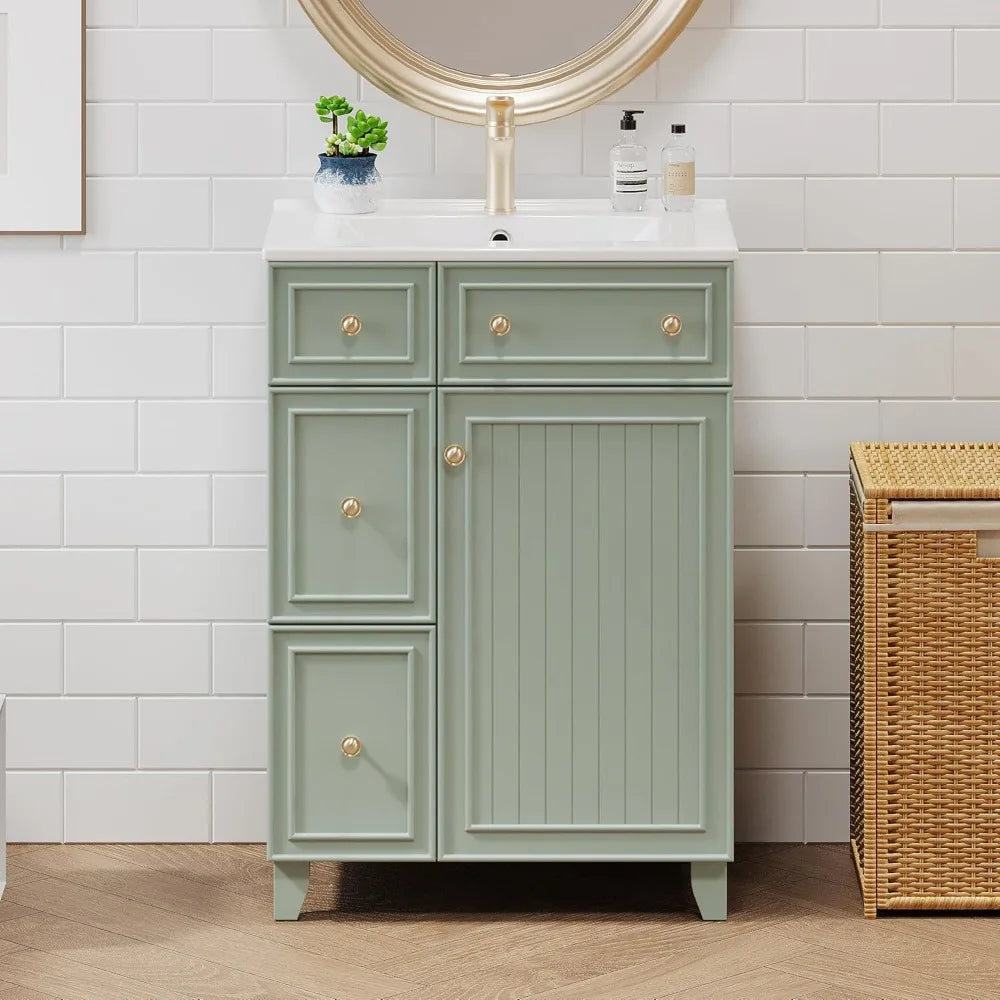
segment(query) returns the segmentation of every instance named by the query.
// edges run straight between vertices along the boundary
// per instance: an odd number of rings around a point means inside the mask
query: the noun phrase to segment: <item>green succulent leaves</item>
[[[364,150],[354,142],[347,136],[341,133],[337,133],[328,137],[326,141],[327,145],[327,155],[354,156],[360,155]]]
[[[343,96],[321,96],[315,103],[316,112],[321,121],[334,124],[334,131],[336,131],[336,121],[339,116],[350,114],[353,110],[352,105]]]
[[[385,149],[387,141],[388,122],[374,115],[369,116],[359,109],[354,116],[348,117],[348,135],[355,145],[366,151],[380,152]]]
[[[317,115],[321,121],[332,124],[332,134],[326,138],[327,156],[355,156],[385,150],[388,138],[388,122],[375,115],[367,115],[359,109],[355,114],[351,104],[342,96],[321,96],[314,104]],[[338,117],[348,115],[346,132],[338,131]]]

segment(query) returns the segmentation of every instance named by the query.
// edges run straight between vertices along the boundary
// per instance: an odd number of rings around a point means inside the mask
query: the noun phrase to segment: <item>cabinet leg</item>
[[[727,916],[727,862],[690,862],[690,877],[691,887],[703,921],[718,921],[725,920]]]
[[[308,889],[310,870],[310,862],[273,862],[274,886],[274,920],[297,920]]]

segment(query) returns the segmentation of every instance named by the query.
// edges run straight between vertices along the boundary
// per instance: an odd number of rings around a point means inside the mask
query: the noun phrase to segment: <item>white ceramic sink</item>
[[[322,215],[306,200],[277,200],[264,246],[265,258],[274,261],[352,260],[623,260],[712,261],[733,260],[737,254],[735,239],[723,200],[699,200],[693,213],[666,213],[653,198],[642,213],[614,213],[605,200],[520,201],[515,215],[487,216],[478,201],[402,199],[385,201],[377,213],[360,216]]]

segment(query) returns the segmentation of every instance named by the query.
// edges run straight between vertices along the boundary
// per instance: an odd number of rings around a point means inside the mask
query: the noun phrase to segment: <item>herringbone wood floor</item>
[[[699,922],[681,868],[663,865],[315,865],[304,916],[297,924],[275,924],[270,917],[271,872],[260,846],[48,846],[22,845],[11,848],[8,889],[0,906],[0,1000],[192,1000],[304,1000],[308,998],[428,1000],[652,1000],[659,998],[726,1000],[985,1000],[1000,996],[1000,915],[910,915],[865,922],[846,846],[746,846],[731,870],[731,919],[722,925]]]

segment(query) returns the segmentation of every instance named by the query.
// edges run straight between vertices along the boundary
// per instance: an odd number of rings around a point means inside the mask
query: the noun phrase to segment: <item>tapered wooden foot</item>
[[[727,919],[727,862],[691,862],[690,867],[691,887],[703,921],[721,921]]]
[[[308,889],[310,870],[310,862],[283,862],[273,862],[274,876],[274,920],[297,920]]]

